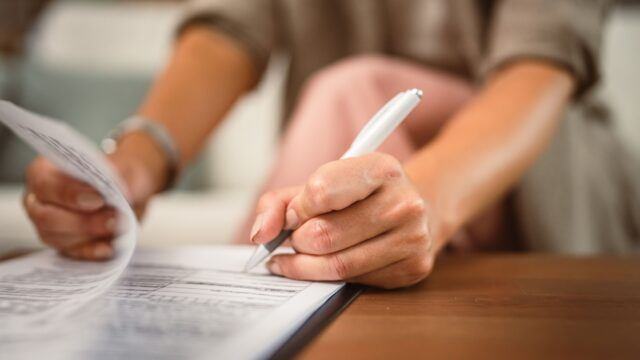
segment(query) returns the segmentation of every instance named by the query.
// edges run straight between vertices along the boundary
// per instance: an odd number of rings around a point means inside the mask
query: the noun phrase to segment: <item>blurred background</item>
[[[97,142],[115,125],[135,111],[156,73],[161,69],[170,52],[177,24],[186,4],[178,0],[0,0],[0,98],[12,101],[30,110],[66,121]],[[288,62],[282,56],[274,55],[266,76],[258,88],[239,103],[201,157],[181,182],[177,190],[154,199],[143,225],[141,243],[160,245],[187,243],[213,243],[228,242],[245,214],[272,160],[277,141],[284,73]],[[640,18],[640,1],[621,1],[615,7],[604,35],[604,80],[599,90],[608,101],[619,123],[618,131],[640,157]],[[35,154],[0,126],[0,252],[40,246],[36,236],[21,207],[23,172]]]

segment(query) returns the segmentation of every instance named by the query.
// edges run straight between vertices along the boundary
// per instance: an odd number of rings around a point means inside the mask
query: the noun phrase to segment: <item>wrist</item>
[[[419,152],[404,163],[405,172],[407,176],[414,185],[424,200],[427,206],[427,214],[430,231],[434,244],[434,248],[436,253],[446,245],[450,239],[462,225],[459,208],[457,204],[456,199],[451,188],[447,186],[446,176],[443,176],[443,168],[436,155],[427,150]]]
[[[122,174],[130,188],[130,191],[144,193],[142,194],[132,194],[134,198],[142,196],[147,197],[160,192],[164,189],[169,181],[170,161],[163,150],[149,135],[141,131],[135,131],[125,134],[119,139],[116,151],[110,156],[121,168]]]
[[[114,158],[119,159],[125,164],[132,165],[130,171],[136,172],[136,176],[145,180],[146,189],[155,193],[162,191],[172,186],[177,176],[180,159],[179,151],[172,137],[162,123],[152,121],[142,116],[137,115],[131,117],[124,121],[113,130],[108,138],[104,139],[102,143],[103,150],[108,154],[112,154]]]

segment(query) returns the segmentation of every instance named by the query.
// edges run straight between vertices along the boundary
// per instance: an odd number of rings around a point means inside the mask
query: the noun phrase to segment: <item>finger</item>
[[[251,230],[250,237],[251,242],[260,244],[270,241],[278,235],[283,228],[285,219],[285,209],[292,198],[301,191],[301,187],[291,187],[268,192],[261,196],[258,202],[257,209],[257,215]]]
[[[61,254],[68,257],[81,260],[102,261],[107,260],[112,258],[114,254],[114,250],[113,245],[110,240],[99,240],[81,244],[73,248],[61,251]]]
[[[344,280],[358,276],[386,266],[407,257],[411,256],[415,250],[404,241],[404,237],[394,233],[388,233],[342,251],[327,255],[289,254],[274,255],[266,265],[272,273],[294,279],[302,280],[329,281]]]
[[[141,221],[146,213],[146,209],[148,204],[148,202],[142,202],[144,203],[135,204],[133,208],[135,214],[138,220]]]
[[[406,219],[404,206],[398,206],[403,203],[390,193],[382,191],[374,194],[366,199],[344,209],[317,216],[304,223],[292,234],[291,239],[292,246],[299,252],[308,254],[319,255],[327,254],[343,250],[364,241],[375,237],[392,229]]]
[[[72,238],[100,238],[109,237],[113,235],[116,229],[117,223],[117,216],[115,210],[106,208],[93,213],[80,213],[74,212],[49,204],[41,203],[33,193],[29,193],[24,200],[24,206],[30,218],[41,233],[50,233],[55,234],[59,237],[69,236],[70,240],[64,243],[72,242]]]
[[[310,177],[301,193],[292,199],[287,209],[285,229],[295,229],[309,219],[322,214],[343,209],[369,196],[387,181],[401,177],[403,173],[400,163],[389,155],[376,153],[365,156],[335,161],[326,164],[321,167]]]
[[[388,289],[410,286],[415,284],[426,278],[432,272],[434,260],[432,256],[414,256],[389,265],[386,267],[355,277],[348,279],[348,282],[357,283]]]
[[[45,203],[54,204],[72,210],[77,211],[90,212],[95,211],[105,206],[104,199],[97,191],[87,184],[72,178],[57,169],[54,165],[44,158],[40,157],[33,162],[29,167],[26,174],[27,180],[27,186],[30,192],[33,192],[41,202]]]
[[[38,234],[43,242],[47,245],[60,251],[66,251],[82,245],[90,243],[96,240],[95,238],[90,238],[86,236],[74,234],[60,234],[48,232],[37,230]]]

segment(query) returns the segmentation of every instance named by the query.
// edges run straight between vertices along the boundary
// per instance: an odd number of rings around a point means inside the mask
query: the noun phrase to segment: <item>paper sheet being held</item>
[[[58,321],[71,315],[94,298],[101,295],[117,280],[129,261],[134,250],[137,230],[137,220],[121,189],[121,181],[103,156],[91,142],[63,123],[24,110],[6,101],[0,101],[0,120],[24,141],[66,173],[92,186],[103,195],[106,202],[119,212],[119,235],[114,241],[116,251],[113,259],[107,262],[93,263],[75,261],[59,257],[54,251],[50,250],[38,255],[39,262],[26,268],[19,266],[4,269],[0,274],[0,322],[8,325],[0,327],[0,335],[8,337],[23,332],[29,333],[49,331]]]
[[[253,249],[249,247],[216,246],[159,250],[139,249],[133,256],[138,226],[135,216],[120,188],[120,181],[105,159],[94,146],[81,135],[62,123],[33,114],[0,100],[0,120],[30,145],[64,171],[96,188],[121,215],[120,234],[115,240],[116,252],[113,260],[105,262],[85,262],[66,259],[49,250],[0,264],[0,353],[8,358],[37,359],[93,359],[134,358],[138,359],[213,358],[251,359],[267,357],[283,343],[317,308],[342,287],[343,283],[316,283],[297,281],[269,275],[264,266],[247,275],[242,270]]]

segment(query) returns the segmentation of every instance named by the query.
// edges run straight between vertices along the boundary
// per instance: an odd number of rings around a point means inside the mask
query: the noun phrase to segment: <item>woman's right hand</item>
[[[114,250],[111,242],[116,234],[119,214],[111,207],[106,204],[102,196],[89,185],[65,174],[43,157],[38,157],[29,166],[26,173],[26,190],[23,199],[24,208],[34,225],[41,240],[46,244],[56,249],[63,255],[82,260],[108,260],[113,256]],[[124,192],[140,219],[150,198],[163,187],[164,182],[161,153],[151,147],[148,139],[133,139],[109,158],[124,182],[125,187]]]

